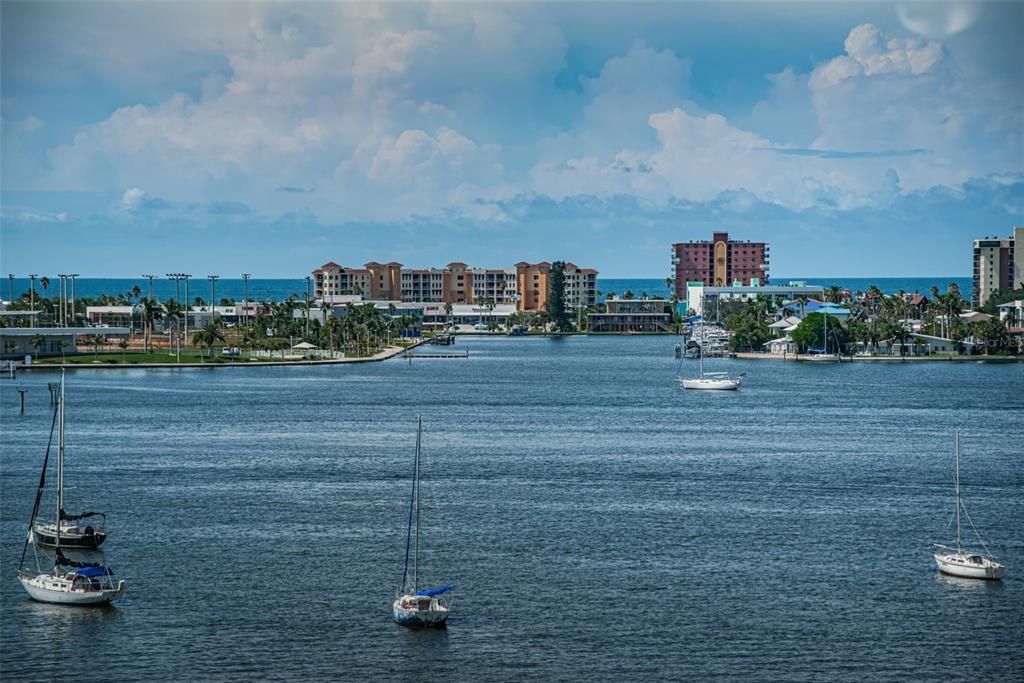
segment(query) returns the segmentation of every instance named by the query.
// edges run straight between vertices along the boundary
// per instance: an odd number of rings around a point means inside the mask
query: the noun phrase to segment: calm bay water
[[[130,582],[127,597],[113,610],[58,608],[29,602],[14,576],[50,421],[45,384],[56,375],[31,372],[0,383],[2,438],[0,518],[0,672],[4,680],[444,679],[449,680],[909,680],[939,674],[952,680],[1019,680],[1024,671],[1020,642],[1024,610],[1024,364],[846,364],[826,367],[764,361],[708,361],[749,375],[740,393],[684,393],[673,381],[672,337],[459,339],[471,358],[322,367],[149,371],[75,371],[68,376],[68,506],[111,513],[105,560]],[[453,616],[446,632],[410,632],[390,622],[390,601],[400,578],[416,415],[422,413],[433,477],[430,519],[441,523],[447,542],[427,541],[457,586]],[[993,551],[1010,567],[1002,583],[961,581],[937,575],[928,544],[952,540],[952,429],[963,426],[963,483],[967,506]],[[17,416],[17,384],[27,387],[27,415]]]
[[[884,293],[892,294],[902,290],[908,292],[916,291],[929,295],[930,288],[935,285],[944,293],[951,282],[957,283],[963,296],[969,297],[971,289],[971,277],[916,278],[912,277],[886,278],[772,277],[772,283],[784,284],[790,281],[803,281],[824,286],[837,285],[852,292],[865,291],[872,285],[877,285]],[[104,279],[100,278],[77,278],[75,296],[96,298],[104,294],[113,296],[131,291],[137,285],[143,297],[149,294],[149,281],[145,278]],[[303,278],[279,279],[254,279],[249,279],[248,294],[251,299],[282,301],[293,295],[301,299],[305,296],[306,284]],[[638,297],[645,292],[652,296],[670,297],[671,293],[663,278],[640,278],[628,279],[598,278],[598,290],[605,294],[613,292],[621,295],[630,290]],[[216,299],[229,298],[241,301],[244,297],[245,287],[242,279],[223,278],[216,282]],[[180,284],[176,293],[175,282],[164,279],[153,279],[153,296],[161,301],[178,296],[185,300],[184,282]],[[209,300],[211,293],[210,283],[202,277],[190,280],[189,299],[200,297],[205,301]],[[50,297],[57,296],[59,291],[59,279],[53,276],[45,292],[37,279],[36,291]],[[14,278],[14,296],[19,296],[30,289],[29,278]],[[0,280],[1,298],[10,299],[10,282]]]

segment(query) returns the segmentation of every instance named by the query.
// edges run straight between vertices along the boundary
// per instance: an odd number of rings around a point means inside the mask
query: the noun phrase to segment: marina
[[[101,554],[131,586],[115,609],[83,610],[34,603],[12,577],[3,583],[2,668],[16,679],[74,677],[87,657],[91,675],[112,681],[171,678],[329,678],[342,669],[353,679],[414,677],[424,670],[452,679],[551,680],[570,670],[578,678],[772,678],[780,680],[908,680],[923,657],[934,667],[964,667],[992,679],[1013,678],[1016,634],[1024,599],[1016,587],[1024,558],[1017,531],[1024,527],[1024,481],[1019,463],[1024,366],[947,363],[916,365],[841,364],[826,371],[809,364],[707,359],[707,371],[724,364],[747,376],[740,392],[685,392],[673,381],[675,336],[476,338],[470,358],[458,363],[385,363],[261,368],[239,373],[127,368],[108,372],[68,371],[75,416],[68,434],[77,501],[101,501],[114,529]],[[415,419],[420,413],[429,431],[433,511],[445,520],[459,600],[445,630],[412,632],[393,623],[391,606],[407,532]],[[19,417],[17,383],[0,382],[4,437],[0,500],[3,564],[16,566],[51,418],[46,373],[26,373],[26,414]],[[937,571],[929,543],[952,537],[951,424],[962,424],[971,444],[963,492],[985,541],[1010,570],[999,583],[947,577]],[[262,577],[289,577],[254,599],[245,561],[257,562]],[[607,604],[628,605],[634,620],[604,609]],[[855,551],[871,541],[871,560]]]

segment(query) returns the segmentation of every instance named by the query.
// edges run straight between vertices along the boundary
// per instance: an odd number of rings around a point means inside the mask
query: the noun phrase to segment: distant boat
[[[741,377],[732,378],[728,372],[705,372],[703,365],[704,352],[703,333],[703,321],[701,325],[699,338],[701,342],[698,355],[699,359],[699,377],[689,378],[677,375],[677,380],[685,389],[694,390],[737,390],[741,382]]]
[[[432,588],[420,588],[419,581],[421,538],[421,497],[420,474],[422,431],[422,419],[418,417],[413,484],[410,504],[404,567],[402,581],[398,594],[393,603],[393,617],[397,623],[408,626],[429,627],[444,627],[449,614],[449,607],[445,595],[453,591],[453,585],[447,584]],[[410,573],[410,553],[412,558],[412,564]]]
[[[823,313],[824,317],[823,340],[823,347],[819,349],[813,348],[809,349],[809,353],[798,357],[798,360],[814,362],[830,362],[837,363],[842,361],[840,353],[830,353],[828,350],[828,313]]]
[[[120,579],[115,586],[112,569],[98,563],[81,562],[67,558],[62,551],[65,524],[53,525],[53,536],[54,556],[52,570],[41,572],[39,558],[36,554],[36,574],[23,569],[27,546],[37,538],[38,526],[35,522],[45,486],[50,449],[48,444],[19,569],[17,577],[31,597],[38,601],[56,604],[79,605],[91,605],[108,604],[122,597],[125,591],[125,581]],[[62,374],[59,394],[54,415],[54,424],[58,425],[58,443],[56,467],[56,497],[57,519],[65,520],[63,505],[65,438],[65,395],[64,378]],[[50,438],[52,443],[53,425]]]
[[[995,561],[974,525],[960,497],[959,454],[959,429],[955,437],[955,505],[956,545],[955,549],[942,545],[934,544],[941,550],[933,555],[939,569],[943,573],[959,577],[998,580],[1002,578],[1005,566]],[[984,552],[964,549],[961,544],[961,511],[966,518],[977,536],[979,542]]]

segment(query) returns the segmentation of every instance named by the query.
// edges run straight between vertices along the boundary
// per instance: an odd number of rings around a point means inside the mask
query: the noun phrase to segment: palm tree
[[[46,337],[41,333],[33,336],[32,341],[32,345],[36,352],[36,355],[39,355],[40,348],[44,346],[46,342]]]
[[[144,345],[146,354],[150,352],[150,347],[153,322],[162,310],[159,304],[148,298],[143,303],[144,339]]]
[[[212,360],[212,349],[214,344],[218,341],[225,342],[224,332],[215,321],[211,321],[203,329],[196,332],[193,336],[193,344],[199,346],[206,346],[210,357]]]
[[[105,337],[100,334],[96,334],[89,337],[89,338],[94,350],[94,359],[98,358],[99,349],[105,342]]]

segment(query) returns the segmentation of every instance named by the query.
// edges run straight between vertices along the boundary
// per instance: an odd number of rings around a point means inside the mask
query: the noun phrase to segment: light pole
[[[152,304],[153,298],[153,279],[155,276],[151,274],[143,274],[142,277],[147,278],[149,282],[148,299]]]
[[[14,301],[14,279],[15,277],[13,273],[9,273],[8,278],[9,276],[10,296],[10,302],[13,303]]]
[[[216,300],[215,295],[215,283],[220,277],[216,275],[209,275],[207,276],[211,286],[211,301],[210,305],[211,319],[211,323],[215,323],[216,319],[215,304]]]
[[[310,304],[309,300],[310,296],[310,283],[311,277],[306,275],[305,280],[306,285],[305,300],[306,315],[305,316],[305,334],[308,338],[309,332],[309,324]]]
[[[57,322],[60,327],[66,327],[67,309],[67,294],[68,274],[58,273],[59,280],[59,299],[58,318]]]
[[[180,297],[180,281],[182,277],[181,274],[173,273],[167,273],[166,278],[175,282],[175,299],[178,304],[182,303],[181,302]]]
[[[32,273],[29,275],[30,279],[30,311],[34,311],[34,286],[35,280],[39,275],[35,273]]]
[[[71,308],[71,325],[72,327],[76,326],[75,295],[75,288],[76,278],[80,275],[77,273],[72,273],[67,276],[71,279],[71,294],[70,298]]]
[[[191,305],[189,299],[189,281],[191,274],[183,273],[179,276],[185,280],[185,309],[184,313],[185,317],[184,330],[185,343],[187,349],[188,333],[188,316]]]
[[[251,274],[247,273],[242,273],[243,283],[243,324],[248,327],[248,280]]]

